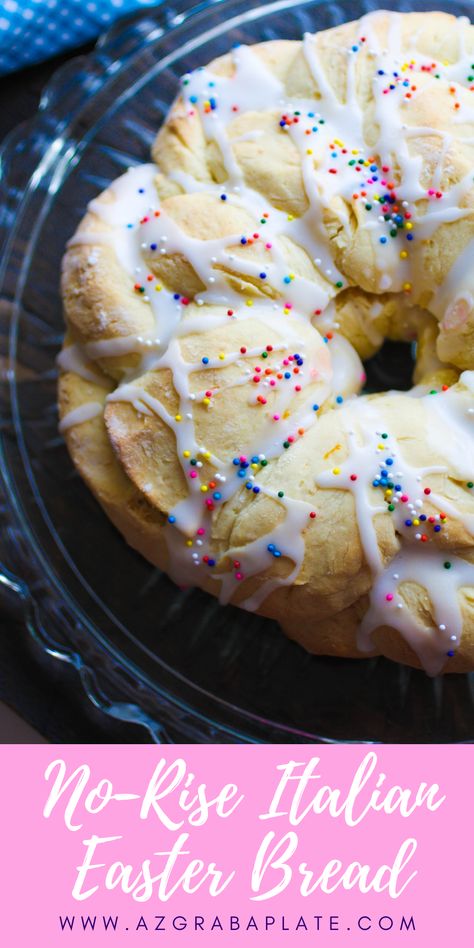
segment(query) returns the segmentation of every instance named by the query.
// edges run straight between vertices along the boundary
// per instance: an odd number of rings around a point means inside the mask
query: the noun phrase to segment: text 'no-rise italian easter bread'
[[[61,424],[73,461],[106,512],[130,544],[181,584],[199,586],[222,599],[277,619],[287,634],[313,653],[358,657],[376,653],[436,673],[474,668],[474,27],[445,13],[377,14],[302,39],[244,46],[183,78],[180,93],[154,143],[152,164],[132,168],[92,202],[64,257],[62,286],[68,333],[59,359]],[[365,380],[361,361],[376,353],[384,339],[417,341],[417,363],[412,391],[359,395]]]

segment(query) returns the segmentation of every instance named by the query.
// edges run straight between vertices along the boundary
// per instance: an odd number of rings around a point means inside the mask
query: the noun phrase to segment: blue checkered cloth
[[[28,66],[80,45],[95,38],[121,16],[157,5],[158,0],[0,0],[0,75]]]

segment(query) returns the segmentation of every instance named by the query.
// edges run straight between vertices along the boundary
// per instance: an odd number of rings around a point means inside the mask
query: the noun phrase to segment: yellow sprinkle
[[[294,216],[292,214],[288,214],[287,216],[287,220],[289,221],[293,221],[294,220]]]
[[[194,542],[190,539],[186,540],[186,546],[188,547],[192,547],[193,543]]]
[[[158,292],[162,290],[162,285],[158,285],[160,284],[156,285],[155,286],[155,290],[158,291]]]
[[[408,255],[407,251],[401,251],[400,253],[400,257],[401,259],[405,259],[409,256]]]
[[[307,149],[306,152],[307,155],[311,155],[313,154],[313,150],[311,149]]]
[[[371,163],[367,160],[366,159],[363,163],[365,167],[369,166],[370,164]]]
[[[206,396],[203,400],[203,404],[207,406],[208,405],[210,404],[210,399],[207,397]]]
[[[176,414],[178,415],[175,415],[175,419],[178,423],[179,422],[182,420],[182,416],[180,414]]]
[[[289,315],[288,314],[290,311],[286,306],[283,311],[285,315]]]
[[[335,476],[336,475],[340,474],[340,469],[336,467],[334,467],[332,472]]]
[[[208,487],[205,485],[201,485],[200,489],[202,493],[208,492]]]
[[[212,454],[208,451],[204,451],[206,452],[200,452],[202,457],[207,460],[210,459],[211,455]]]
[[[389,497],[392,496],[393,491],[391,489],[387,489],[385,492],[385,497]]]
[[[359,153],[359,149],[353,149],[352,148],[351,152],[354,156],[355,155]]]
[[[220,360],[224,360],[225,358],[225,354],[223,353],[219,353],[218,359],[219,358]]]
[[[324,455],[324,459],[326,459],[332,454],[337,451],[341,448],[341,444],[338,443],[332,448],[327,452]]]
[[[286,419],[286,418],[290,417],[290,412],[289,410],[285,410],[282,417]]]
[[[412,230],[413,228],[413,224],[411,222],[407,222],[405,225],[405,229],[408,230]]]
[[[259,465],[257,463],[253,463],[252,462],[251,467],[253,470],[257,470]]]
[[[383,444],[379,444],[377,447],[378,450],[382,450],[384,447],[384,445]]]
[[[183,457],[185,458],[189,458],[190,456],[190,452],[189,450],[185,450],[184,452],[183,450]]]
[[[419,519],[415,518],[413,521],[413,524],[416,526],[418,526],[420,523]]]
[[[246,299],[246,304],[249,308],[250,307],[253,305],[253,301],[249,299],[247,301]]]
[[[450,64],[449,60],[444,60],[443,63],[444,66],[449,66]]]
[[[411,291],[412,287],[411,283],[408,282],[403,284],[403,289],[407,292]]]
[[[342,147],[344,146],[344,143],[339,139],[338,138],[334,138],[334,143],[339,146]]]

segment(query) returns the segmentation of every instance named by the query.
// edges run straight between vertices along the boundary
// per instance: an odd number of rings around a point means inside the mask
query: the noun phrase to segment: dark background
[[[39,663],[37,655],[32,654],[26,631],[0,608],[0,698],[14,709],[49,741],[60,743],[143,742],[146,738],[143,730],[134,726],[115,723],[94,709],[84,694],[75,672],[67,666]],[[92,43],[36,66],[21,71],[0,79],[0,143],[4,140],[9,131],[22,122],[34,116],[42,90],[55,70],[66,61],[93,49]],[[9,734],[1,733],[0,741],[9,742]],[[11,741],[17,740],[12,734]]]

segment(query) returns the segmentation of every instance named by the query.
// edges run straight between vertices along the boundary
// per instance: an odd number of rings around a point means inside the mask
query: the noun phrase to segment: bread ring
[[[153,146],[153,164],[132,168],[91,204],[63,259],[62,291],[68,332],[59,361],[60,425],[75,465],[127,541],[181,584],[198,585],[217,597],[278,620],[287,634],[313,653],[359,657],[381,654],[435,674],[474,668],[474,69],[474,30],[467,20],[442,13],[380,13],[302,39],[242,47],[183,78],[180,92]],[[414,390],[363,396],[363,360],[377,352],[384,339],[418,341]]]

